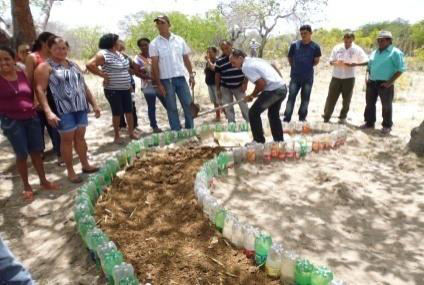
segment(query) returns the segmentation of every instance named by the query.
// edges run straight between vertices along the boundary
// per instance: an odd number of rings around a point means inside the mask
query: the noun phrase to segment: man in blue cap
[[[363,129],[374,128],[376,120],[376,103],[378,98],[380,98],[382,105],[383,126],[382,131],[383,134],[389,134],[393,125],[392,118],[392,114],[393,110],[392,106],[394,95],[394,83],[406,69],[403,52],[392,45],[392,34],[388,31],[381,31],[378,36],[377,40],[379,48],[371,53],[368,65],[369,79],[367,83],[366,94],[366,107],[364,112],[365,124],[360,127]]]

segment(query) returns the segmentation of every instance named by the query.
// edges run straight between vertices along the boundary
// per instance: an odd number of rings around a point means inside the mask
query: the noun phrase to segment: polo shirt
[[[368,65],[370,72],[370,80],[375,81],[386,81],[390,79],[396,72],[403,72],[407,69],[404,60],[404,55],[402,51],[392,45],[391,45],[382,51],[378,49],[372,52]]]
[[[237,88],[241,86],[245,78],[245,77],[241,69],[233,67],[229,60],[229,56],[222,56],[217,60],[215,68],[215,72],[220,74],[221,78],[221,86],[231,89],[233,89]]]
[[[342,61],[346,63],[355,63],[359,64],[368,61],[368,57],[362,48],[354,43],[352,43],[351,48],[346,49],[344,42],[340,44],[336,45],[333,49],[329,59],[330,63],[332,61],[338,60]],[[350,67],[345,65],[341,66],[334,65],[332,76],[335,78],[342,79],[355,78],[355,67]]]
[[[183,38],[172,33],[168,39],[160,35],[155,38],[149,45],[149,53],[150,57],[159,57],[159,63],[160,79],[168,79],[178,77],[185,76],[186,71],[183,59],[183,55],[188,55],[191,51]]]
[[[289,49],[288,56],[290,58],[292,58],[293,62],[291,69],[291,78],[302,82],[308,82],[313,81],[314,75],[314,59],[317,57],[321,57],[321,50],[319,45],[312,41],[308,44],[304,44],[301,40],[297,40],[292,43]]]
[[[266,83],[264,91],[273,91],[283,87],[285,85],[283,80],[272,66],[271,64],[264,60],[259,58],[254,58],[246,57],[243,63],[242,70],[244,74],[248,79],[250,81],[254,83],[259,79],[263,79]]]

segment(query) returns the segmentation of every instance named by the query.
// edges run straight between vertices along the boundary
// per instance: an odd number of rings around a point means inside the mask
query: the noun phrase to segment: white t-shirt
[[[341,43],[334,47],[330,56],[330,61],[339,60],[343,61],[346,63],[363,63],[368,61],[368,57],[362,48],[352,42],[352,46],[348,49],[345,48],[345,44]],[[334,65],[333,72],[333,77],[340,79],[355,78],[355,67],[343,66]]]
[[[272,67],[270,63],[260,58],[256,58],[246,57],[242,67],[242,71],[247,78],[253,83],[260,79],[264,79],[266,83],[264,91],[273,91],[280,88],[284,86],[285,84],[283,80],[279,75],[276,70]]]
[[[183,55],[188,55],[191,51],[184,39],[176,35],[171,33],[169,40],[165,38],[160,35],[155,38],[149,45],[149,53],[150,57],[159,57],[159,63],[160,79],[168,79],[178,77],[185,76],[186,72],[183,59]]]

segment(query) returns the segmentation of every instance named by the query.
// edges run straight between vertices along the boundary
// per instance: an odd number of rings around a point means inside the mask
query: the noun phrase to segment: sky
[[[218,0],[104,0],[66,0],[54,6],[50,20],[63,24],[68,27],[87,26],[101,26],[107,31],[119,33],[119,22],[127,15],[142,11],[150,12],[153,11],[160,11],[165,13],[171,11],[179,11],[186,14],[195,15],[204,15],[206,11],[216,8]],[[402,18],[412,23],[422,20],[424,20],[424,0],[328,0],[328,5],[323,14],[322,21],[314,24],[313,27],[350,29],[354,30],[360,26],[369,23]],[[277,30],[278,33],[293,32],[294,27],[282,21]]]

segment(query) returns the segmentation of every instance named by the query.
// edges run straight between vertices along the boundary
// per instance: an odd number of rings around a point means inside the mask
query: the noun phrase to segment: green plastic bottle
[[[272,245],[272,238],[270,234],[264,231],[263,231],[256,237],[255,242],[255,259],[256,265],[261,266],[265,264],[266,262],[267,256],[270,249]]]
[[[224,225],[226,215],[227,211],[224,209],[219,209],[216,214],[215,221],[216,228],[221,232],[222,232]]]
[[[104,243],[105,242],[109,241],[108,237],[106,236],[102,230],[96,227],[88,231],[86,236],[87,246],[91,252],[92,251],[95,252],[98,246]]]
[[[98,174],[102,176],[103,176],[103,177],[105,184],[106,185],[110,185],[112,182],[112,175],[110,169],[106,166],[104,167],[100,170]]]
[[[86,240],[86,235],[89,230],[93,229],[96,225],[96,223],[93,217],[91,216],[84,216],[79,220],[78,229],[79,232],[81,237],[85,242]]]
[[[115,266],[121,264],[123,261],[123,257],[122,253],[116,250],[112,250],[110,251],[105,253],[105,255],[102,261],[102,266],[103,270],[105,273],[108,284],[112,285],[114,284],[113,275],[113,270]]]
[[[139,284],[137,279],[134,273],[134,270],[131,264],[123,263],[120,264],[115,266],[113,272],[114,285],[137,285]]]
[[[127,160],[127,154],[125,149],[121,150],[117,155],[118,156],[116,156],[119,163],[119,165],[120,169],[124,168],[126,166]]]
[[[317,268],[315,268],[311,275],[311,285],[330,285],[330,284],[333,279],[333,274],[327,267],[323,266]]]
[[[298,260],[296,263],[295,280],[297,285],[311,285],[311,276],[314,269],[314,265],[306,259],[301,259],[303,260]]]
[[[98,197],[97,198],[97,194],[98,194],[94,183],[94,187],[93,188],[91,183],[89,183],[77,189],[77,195],[81,195],[83,194],[88,196],[92,204],[94,204]]]
[[[86,216],[91,216],[93,215],[92,208],[85,204],[76,204],[73,209],[74,216],[75,222],[76,220],[77,225],[79,225],[81,219]]]
[[[75,199],[75,205],[78,205],[83,204],[89,208],[92,213],[94,213],[94,207],[91,201],[89,196],[85,193],[80,193],[82,194],[78,194]]]
[[[160,140],[159,134],[156,133],[152,135],[152,142],[154,146],[159,146]]]

